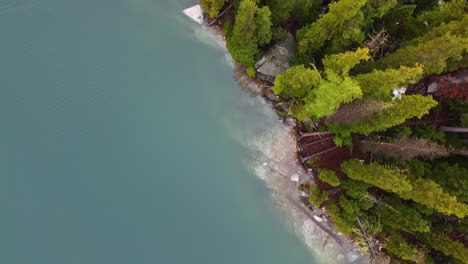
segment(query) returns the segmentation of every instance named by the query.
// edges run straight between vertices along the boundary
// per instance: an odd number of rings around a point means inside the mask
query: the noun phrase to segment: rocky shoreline
[[[299,141],[296,120],[287,115],[287,109],[282,103],[279,97],[272,92],[271,86],[257,78],[251,78],[238,66],[234,64],[234,75],[240,86],[259,98],[256,103],[262,103],[276,111],[276,120],[268,120],[280,129],[269,130],[254,136],[247,142],[242,142],[245,146],[254,151],[250,160],[250,166],[256,175],[260,177],[272,191],[272,195],[277,203],[279,211],[291,218],[285,220],[285,225],[291,226],[293,232],[297,235],[319,256],[328,263],[367,263],[368,259],[362,255],[350,239],[337,231],[329,219],[325,210],[316,208],[311,208],[303,202],[308,200],[308,194],[300,190],[301,184],[309,183],[314,176],[311,169],[307,169],[298,161],[299,153],[298,143]],[[225,48],[225,43],[222,34],[222,29],[218,26],[208,27],[206,21],[201,26],[215,36],[219,45]],[[194,15],[198,17],[199,13]]]

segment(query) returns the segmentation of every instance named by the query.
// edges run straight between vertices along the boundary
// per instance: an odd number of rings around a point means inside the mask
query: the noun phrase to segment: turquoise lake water
[[[187,7],[187,1],[154,0],[0,0],[0,210],[0,264],[186,264],[287,264],[317,263],[306,246],[283,223],[263,182],[246,167],[245,159],[251,156],[248,149],[239,142],[239,136],[233,136],[232,128],[249,133],[270,129],[259,122],[263,117],[256,104],[246,103],[251,96],[237,86],[224,52],[196,25],[182,15],[181,9]]]

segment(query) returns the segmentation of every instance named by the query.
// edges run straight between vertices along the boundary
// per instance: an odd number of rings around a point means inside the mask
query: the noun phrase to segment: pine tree
[[[336,187],[340,185],[340,180],[337,176],[335,172],[330,170],[324,169],[320,169],[319,172],[319,176],[320,180],[329,184],[334,187]]]
[[[321,6],[323,2],[323,0],[295,0],[295,5],[293,11],[293,16],[301,27],[305,25],[309,24],[315,21],[319,16],[320,11],[321,13]]]
[[[320,82],[321,78],[319,71],[316,69],[308,69],[303,66],[305,65],[297,65],[299,66],[294,66],[288,69],[282,74],[281,74],[276,77],[273,89],[275,93],[280,94],[287,98],[305,98],[309,94],[313,87],[317,86]]]
[[[309,202],[319,208],[320,207],[321,207],[324,202],[328,200],[329,196],[328,197],[328,192],[324,191],[323,191],[320,189],[315,185],[314,185],[310,187],[309,194]]]
[[[317,88],[312,91],[312,96],[307,98],[307,100],[304,109],[307,115],[317,119],[322,117],[331,115],[343,103],[348,103],[363,96],[362,92],[357,82],[349,77],[340,77],[332,72],[327,73],[327,80],[322,80]]]
[[[468,250],[462,243],[453,240],[448,237],[442,233],[434,231],[426,235],[427,242],[435,249],[442,252],[446,255],[455,257],[464,263],[468,263]]]
[[[366,61],[370,59],[369,53],[369,49],[365,48],[359,48],[355,51],[346,52],[327,56],[322,60],[327,76],[331,72],[340,76],[348,76],[351,69],[362,61]]]
[[[227,48],[234,59],[241,64],[247,67],[253,67],[260,54],[259,45],[267,44],[271,39],[271,22],[269,22],[269,17],[271,13],[266,6],[259,9],[254,0],[242,0],[236,15],[236,17],[231,38],[227,41]]]
[[[370,214],[380,218],[383,224],[383,231],[387,233],[391,233],[399,230],[403,230],[407,232],[412,232],[425,233],[430,231],[430,223],[429,219],[417,210],[414,205],[404,203],[404,201],[397,196],[392,194],[384,197],[381,202],[374,207]]]
[[[460,218],[464,218],[468,213],[468,205],[458,202],[456,198],[445,192],[443,190],[437,183],[431,180],[423,179],[417,179],[412,183],[413,187],[411,191],[403,191],[399,192],[399,196],[405,199],[409,199],[434,209],[439,212],[448,215],[454,215]]]
[[[342,103],[349,103],[363,96],[358,83],[348,76],[350,70],[361,61],[369,59],[368,49],[359,49],[354,52],[348,52],[327,56],[322,61],[325,68],[325,71],[327,78],[321,81],[317,88],[313,89],[310,95],[305,100],[303,111],[307,116],[316,118],[317,119],[322,117],[331,115]]]
[[[346,194],[351,197],[355,199],[361,200],[369,197],[368,191],[369,185],[369,184],[363,182],[350,179],[348,179],[341,182],[341,186],[345,191]]]
[[[273,13],[272,20],[275,25],[279,25],[287,19],[290,15],[295,6],[296,2],[295,0],[290,0],[286,1],[282,0],[265,0],[265,3]]]
[[[428,170],[425,176],[441,185],[444,190],[452,195],[457,197],[460,202],[468,203],[468,169],[462,167],[457,163],[451,164],[447,162],[444,162],[433,165],[431,170]]]
[[[362,164],[357,160],[353,159],[343,162],[341,165],[342,170],[348,177],[354,180],[362,181],[369,184],[379,187],[379,188],[390,192],[394,192],[411,191],[413,187],[405,174],[400,171],[388,169],[376,163],[372,163],[367,165]]]
[[[464,0],[453,0],[449,1],[441,1],[441,4],[437,6],[429,12],[421,14],[417,19],[426,23],[429,30],[440,25],[443,23],[447,23],[451,21],[457,20],[461,20],[468,12],[468,2]]]
[[[423,250],[412,245],[405,241],[403,237],[396,233],[393,233],[389,238],[384,245],[384,248],[394,255],[404,260],[408,260],[420,264],[426,263],[426,256]]]
[[[384,71],[379,70],[375,70],[371,73],[358,75],[355,78],[359,83],[363,92],[364,96],[369,96],[378,99],[388,100],[391,98],[390,94],[393,89],[408,85],[410,82],[414,82],[422,78],[423,71],[423,67],[417,64],[413,67],[408,67],[402,66],[398,69],[388,69]]]
[[[272,29],[271,14],[272,14],[267,6],[265,6],[258,9],[256,19],[256,23],[258,43],[260,45],[265,45],[269,43],[271,41],[272,37],[272,32],[271,27]]]
[[[450,63],[462,61],[465,53],[468,47],[468,37],[457,35],[447,32],[442,36],[434,38],[429,41],[420,43],[414,46],[407,46],[397,50],[397,51],[384,57],[376,62],[363,66],[367,69],[375,68],[380,69],[396,68],[402,66],[412,67],[417,63],[420,63],[424,69],[424,76],[443,73],[450,69]],[[359,69],[361,72],[362,68]]]
[[[407,119],[416,117],[419,118],[428,113],[430,109],[437,105],[437,104],[431,97],[419,95],[412,95],[410,96],[404,96],[400,99],[393,101],[391,105],[371,116],[356,123],[349,125],[345,125],[329,124],[329,129],[339,135],[338,140],[340,140],[340,137],[345,140],[350,138],[351,133],[357,133],[367,135],[375,131],[384,131],[387,129],[404,123]]]
[[[298,46],[298,52],[302,61],[311,61],[318,51],[325,45],[326,41],[331,39],[336,35],[342,34],[343,26],[350,26],[345,24],[346,22],[351,20],[359,13],[361,8],[366,4],[367,0],[340,0],[342,1],[331,3],[329,6],[329,12],[324,15],[314,23],[301,29],[297,32]]]

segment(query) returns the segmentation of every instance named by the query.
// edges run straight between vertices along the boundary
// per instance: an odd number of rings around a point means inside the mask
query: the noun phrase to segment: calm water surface
[[[241,99],[248,96],[234,81],[223,51],[207,44],[206,36],[200,36],[196,26],[183,16],[179,10],[187,6],[186,1],[159,0],[0,0],[0,210],[0,264],[141,264],[145,263],[254,264],[316,263],[307,248],[280,221],[264,184],[245,167],[243,159],[248,156],[247,149],[232,138],[229,127],[255,131],[259,116],[249,114],[255,111],[255,105],[245,105]],[[237,124],[226,125],[226,120],[238,120]]]

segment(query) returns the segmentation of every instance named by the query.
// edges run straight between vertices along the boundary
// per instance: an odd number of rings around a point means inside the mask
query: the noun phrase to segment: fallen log
[[[300,136],[299,134],[298,140],[302,140],[300,139],[311,136],[324,135],[335,134],[332,132],[326,131],[324,132],[316,132],[304,133],[300,133]]]
[[[468,127],[452,127],[442,126],[438,129],[441,131],[446,132],[453,132],[468,133]]]
[[[215,18],[209,23],[209,26],[213,26],[217,21],[220,18],[234,5],[235,1],[234,1],[224,10]]]
[[[298,209],[302,212],[318,226],[331,237],[342,247],[343,247],[343,243],[341,239],[335,234],[321,223],[314,218],[313,216],[307,209],[294,199],[288,195],[287,197],[290,202]]]
[[[313,158],[321,155],[328,152],[333,150],[339,147],[335,146],[333,147],[320,152],[314,154],[309,156],[303,157],[302,156],[300,157],[301,163],[305,163],[304,162]]]

